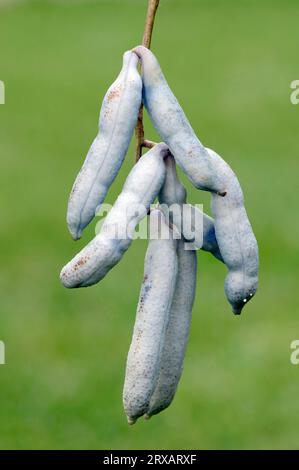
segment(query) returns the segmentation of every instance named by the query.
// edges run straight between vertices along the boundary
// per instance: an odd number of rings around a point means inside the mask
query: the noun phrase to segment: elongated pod
[[[71,234],[74,239],[80,238],[83,230],[93,218],[98,207],[103,201],[109,189],[117,174],[127,152],[129,145],[137,120],[139,108],[141,103],[142,81],[137,69],[138,59],[134,53],[126,52],[123,57],[123,67],[115,82],[111,86],[104,97],[99,120],[99,132],[92,144],[82,167],[75,181],[69,198],[67,214],[67,223]]]
[[[155,390],[151,398],[149,407],[146,414],[148,417],[161,411],[169,406],[173,399],[182,373],[183,363],[190,329],[192,310],[195,296],[196,284],[197,262],[196,251],[192,250],[186,250],[186,244],[183,238],[178,241],[177,251],[178,261],[178,271],[175,289],[170,311],[168,324],[166,330],[162,355],[161,360],[161,366],[157,383]],[[186,200],[186,190],[177,177],[175,162],[171,154],[165,159],[166,169],[166,175],[165,180],[159,195],[160,207],[172,207],[176,204],[182,211],[182,205]]]
[[[211,253],[219,260],[223,262],[219,249],[215,234],[214,222],[212,218],[201,212],[198,208],[186,203],[186,190],[178,178],[175,163],[173,156],[170,154],[165,158],[166,172],[165,180],[159,195],[160,207],[166,216],[177,228],[186,240],[192,242],[195,247]]]
[[[222,173],[226,188],[226,196],[223,198],[213,193],[211,206],[214,216],[215,232],[222,257],[228,269],[228,272],[225,283],[225,292],[235,314],[240,314],[243,307],[253,296],[257,290],[258,280],[258,269],[259,265],[258,246],[244,206],[244,200],[242,190],[236,176],[225,162],[213,150],[207,149],[214,163]]]
[[[147,213],[159,192],[165,177],[165,167],[163,159],[169,153],[166,145],[162,143],[157,145],[144,155],[140,159],[131,171],[124,185],[122,192],[117,199],[113,207],[108,214],[98,235],[84,248],[62,269],[60,277],[63,285],[70,288],[91,286],[101,280],[120,260],[132,242],[132,236],[137,225]]]
[[[163,74],[159,64],[155,56],[150,50],[143,46],[139,46],[133,49],[141,60],[142,66],[143,92],[143,101],[155,128],[163,140],[168,146],[176,161],[189,178],[195,187],[204,190],[223,193],[224,189],[220,176],[217,172],[210,160],[208,152],[198,139],[182,109],[170,88]]]
[[[196,251],[192,250],[185,250],[185,244],[184,240],[179,240],[177,253],[178,255],[178,271],[175,290],[170,310],[169,319],[166,331],[162,356],[161,361],[161,367],[155,391],[151,397],[150,404],[147,411],[147,417],[158,413],[170,405],[173,399],[182,373],[185,354],[190,329],[192,310],[195,296],[197,263]]]
[[[176,248],[177,242],[172,237],[162,238],[159,234],[159,225],[162,233],[170,233],[169,227],[166,225],[163,213],[155,209],[151,214],[151,226],[155,229],[151,233],[152,238],[149,243],[145,261],[144,277],[138,305],[132,341],[128,354],[124,387],[123,396],[124,409],[130,424],[134,423],[136,419],[146,413],[158,379],[165,334],[169,318],[169,313],[175,286],[177,271],[177,259]]]

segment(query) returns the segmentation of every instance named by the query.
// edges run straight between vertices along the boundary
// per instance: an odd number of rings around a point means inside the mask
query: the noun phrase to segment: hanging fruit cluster
[[[225,281],[225,293],[234,313],[239,315],[244,306],[256,294],[258,279],[258,247],[244,205],[243,193],[236,175],[225,161],[214,151],[204,147],[197,137],[182,109],[171,90],[153,53],[143,45],[124,53],[122,70],[104,97],[99,122],[99,133],[92,144],[82,168],[76,179],[69,199],[67,221],[70,232],[74,239],[78,239],[101,205],[124,160],[137,122],[140,106],[143,103],[163,143],[153,144],[151,149],[139,159],[126,179],[123,189],[105,220],[99,234],[61,270],[61,280],[64,286],[70,288],[90,286],[100,281],[120,260],[132,243],[135,228],[146,215],[157,197],[160,203],[150,212],[150,239],[145,259],[144,277],[141,289],[132,341],[128,356],[123,398],[124,407],[129,423],[134,423],[139,416],[149,417],[168,407],[174,397],[181,374],[189,332],[196,285],[196,247],[208,251],[227,266],[228,272]],[[195,232],[194,218],[198,210],[186,202],[186,191],[177,176],[176,163],[197,189],[211,192],[213,219],[202,213],[202,231]],[[180,210],[172,212],[168,209],[175,204]],[[141,62],[142,76],[137,70]],[[194,249],[185,249],[188,242]],[[190,226],[194,235],[190,240]]]

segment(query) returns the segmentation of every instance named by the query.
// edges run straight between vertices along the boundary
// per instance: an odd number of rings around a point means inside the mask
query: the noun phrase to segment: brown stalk
[[[148,0],[148,7],[146,17],[144,32],[143,36],[142,45],[149,49],[151,44],[152,35],[155,17],[157,9],[159,5],[159,0]],[[153,148],[154,143],[144,139],[143,113],[143,105],[142,103],[139,112],[138,119],[135,131],[136,140],[136,144],[135,159],[137,163],[142,154],[142,148]]]

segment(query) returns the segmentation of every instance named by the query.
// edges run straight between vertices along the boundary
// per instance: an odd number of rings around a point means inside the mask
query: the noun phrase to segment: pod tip
[[[70,287],[67,281],[67,277],[65,271],[65,267],[63,268],[62,269],[60,273],[60,280],[63,286],[67,288],[69,288]]]
[[[84,287],[83,285],[75,282],[69,274],[69,269],[68,265],[67,265],[63,267],[60,273],[60,280],[62,284],[65,288],[71,289],[80,287]]]
[[[232,308],[232,311],[235,316],[237,316],[241,315],[242,309],[243,309],[243,305],[239,306],[237,306]]]
[[[78,241],[77,240],[81,239],[82,235],[82,231],[76,231],[78,232],[74,233],[71,234],[74,241]]]
[[[71,225],[68,225],[68,228],[71,236],[74,241],[76,241],[80,239],[82,235],[82,230],[76,227],[72,227]]]
[[[127,416],[127,421],[129,425],[134,425],[136,423],[137,419]]]

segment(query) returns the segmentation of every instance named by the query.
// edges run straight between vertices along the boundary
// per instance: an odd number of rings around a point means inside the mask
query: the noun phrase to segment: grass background
[[[298,58],[298,1],[254,0],[161,0],[152,46],[159,58],[171,85],[203,142],[223,155],[236,171],[244,188],[247,209],[259,242],[261,263],[259,292],[240,317],[233,317],[223,291],[224,267],[206,253],[199,253],[198,291],[195,305],[191,336],[182,380],[175,400],[168,410],[152,420],[129,427],[123,414],[121,397],[126,356],[130,341],[141,279],[146,241],[136,241],[120,264],[98,285],[88,289],[69,291],[61,287],[58,276],[61,266],[93,236],[95,223],[91,224],[80,242],[72,242],[66,229],[65,216],[68,194],[96,130],[101,99],[120,69],[122,52],[140,42],[146,6],[146,0],[46,1],[0,2],[0,79],[6,83],[6,104],[0,107],[0,149],[1,153],[0,196],[1,219],[0,236],[1,263],[0,278],[0,339],[6,343],[7,365],[0,367],[0,448],[111,449],[167,449],[298,448],[299,368],[290,364],[290,342],[299,337],[298,291],[299,235],[298,210],[298,140],[299,107],[290,104],[290,81],[299,79]],[[114,201],[133,162],[132,146],[124,165],[106,201]],[[184,177],[190,201],[203,203],[209,213],[209,195],[195,190]],[[148,138],[156,138],[148,120],[146,124]]]

